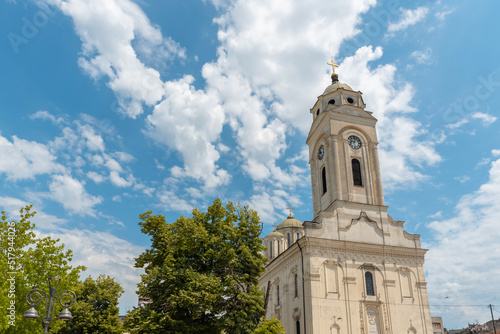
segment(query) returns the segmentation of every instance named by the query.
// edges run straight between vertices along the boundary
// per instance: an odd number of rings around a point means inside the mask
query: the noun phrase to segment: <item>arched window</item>
[[[373,281],[373,277],[371,272],[367,272],[366,271],[365,276],[366,291],[367,295],[375,296]]]
[[[300,238],[299,233],[295,234],[297,235],[297,240]]]
[[[300,321],[297,320],[296,323],[296,333],[299,334],[300,334]]]
[[[269,243],[269,254],[270,259],[273,259],[274,258],[273,249],[273,243],[272,239]]]
[[[295,294],[293,295],[296,297],[298,297],[298,276],[299,275],[295,274],[294,279],[294,290]]]
[[[321,171],[322,181],[322,194],[325,194],[327,191],[327,187],[326,174],[326,170],[324,166]]]
[[[361,172],[361,168],[359,160],[355,159],[352,159],[352,169],[354,185],[362,186],[362,179]]]
[[[288,247],[290,247],[291,246],[290,233],[287,233],[287,235]]]

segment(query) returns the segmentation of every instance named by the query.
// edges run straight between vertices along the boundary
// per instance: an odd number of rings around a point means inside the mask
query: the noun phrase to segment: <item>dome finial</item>
[[[293,213],[292,215],[292,211],[294,208],[293,209],[289,203],[289,207],[285,208],[291,211],[290,212],[288,218],[294,218]]]
[[[327,64],[332,66],[332,69],[333,71],[331,76],[332,80],[332,84],[339,81],[338,79],[338,75],[335,71],[335,67],[339,67],[339,65],[334,63],[334,59],[332,57],[331,62],[332,63],[328,62]]]

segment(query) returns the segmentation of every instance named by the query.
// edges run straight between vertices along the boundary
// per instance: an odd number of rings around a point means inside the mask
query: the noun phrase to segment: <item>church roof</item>
[[[292,215],[289,215],[287,218],[278,225],[277,230],[284,229],[282,228],[297,227],[303,227],[303,223],[293,217]]]
[[[327,87],[323,93],[323,95],[325,95],[333,92],[340,88],[348,90],[353,90],[349,85],[336,81]]]
[[[273,232],[269,233],[266,237],[266,238],[271,237],[279,237],[284,238],[284,237],[281,233],[276,231],[275,229]]]

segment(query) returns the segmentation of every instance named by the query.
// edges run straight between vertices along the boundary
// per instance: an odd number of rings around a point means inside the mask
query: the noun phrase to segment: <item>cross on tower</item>
[[[331,62],[332,63],[328,62],[327,64],[332,66],[333,73],[331,74],[336,74],[335,69],[335,67],[339,67],[339,65],[334,63],[334,59],[332,57]]]
[[[290,212],[289,216],[292,217],[293,217],[292,211],[294,208],[293,209],[289,203],[289,207],[285,208],[291,211]]]
[[[272,225],[274,229],[275,231],[277,227],[277,224],[275,223]]]

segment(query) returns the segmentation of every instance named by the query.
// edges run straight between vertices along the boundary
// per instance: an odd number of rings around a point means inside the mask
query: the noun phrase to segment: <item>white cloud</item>
[[[476,169],[482,166],[487,165],[490,163],[491,159],[489,158],[483,158],[476,164],[475,169]]]
[[[449,304],[450,307],[443,306],[438,312],[444,316],[444,322],[453,319],[477,319],[481,322],[488,321],[488,314],[481,308],[452,307],[456,305],[486,305],[492,302],[491,293],[496,287],[495,281],[490,278],[500,276],[500,267],[492,264],[500,263],[500,250],[499,246],[500,234],[497,217],[500,209],[500,159],[492,163],[489,173],[489,180],[476,191],[462,197],[456,206],[456,216],[448,220],[431,222],[428,226],[434,232],[435,242],[430,245],[430,249],[426,257],[426,268],[429,286],[430,304]]]
[[[101,203],[103,199],[101,196],[94,196],[87,193],[84,187],[84,183],[77,180],[68,175],[53,175],[52,180],[49,186],[50,192],[49,197],[53,200],[59,203],[67,210],[74,214],[95,216],[94,206]]]
[[[57,117],[57,118],[51,114],[47,111],[43,110],[44,111],[40,110],[35,113],[30,115],[29,117],[34,120],[37,119],[48,120],[53,123],[53,124],[58,125],[62,124],[67,123],[62,117]]]
[[[402,9],[402,16],[399,21],[395,23],[391,23],[388,27],[388,32],[392,33],[403,30],[410,26],[415,24],[424,19],[428,13],[428,7],[420,7],[413,10],[409,9]]]
[[[431,63],[432,51],[430,48],[428,48],[421,50],[417,50],[411,53],[410,56],[414,58],[418,64],[427,64]]]
[[[128,153],[119,151],[111,153],[111,156],[115,157],[120,161],[126,163],[134,161],[135,159],[133,156]]]
[[[122,178],[119,174],[118,172],[113,170],[113,171],[110,172],[110,179],[113,184],[119,187],[130,187],[134,182],[134,177],[130,173],[127,177],[127,179]]]
[[[303,203],[301,202],[299,197],[282,190],[275,190],[271,191],[263,190],[265,191],[260,191],[249,199],[246,204],[252,209],[258,212],[259,217],[263,223],[270,224],[276,223],[278,224],[287,217],[288,213],[285,209],[290,205],[299,208]]]
[[[180,212],[189,212],[193,210],[195,206],[191,204],[187,201],[181,198],[177,195],[177,191],[173,189],[162,189],[157,192],[157,198],[159,201],[161,207],[167,209],[165,210]]]
[[[60,239],[61,243],[65,244],[67,248],[73,250],[73,259],[71,263],[73,266],[82,265],[86,266],[87,270],[82,274],[82,278],[90,274],[94,279],[103,274],[113,277],[122,286],[125,291],[119,301],[122,314],[129,307],[137,306],[136,284],[140,282],[140,276],[144,270],[135,268],[134,269],[135,259],[144,249],[125,240],[117,237],[107,232],[75,229],[61,229],[46,233],[40,233],[39,236],[43,237],[47,236]]]
[[[229,180],[229,174],[224,170],[219,168],[216,163],[220,156],[214,144],[220,136],[225,118],[224,113],[216,95],[197,90],[191,85],[194,79],[190,75],[179,80],[165,83],[166,99],[156,106],[152,114],[147,117],[148,130],[147,134],[160,143],[179,152],[182,156],[184,163],[184,168],[177,167],[172,170],[177,177],[188,176],[202,181],[209,187],[214,187],[222,184],[226,184]]]
[[[464,175],[455,177],[453,178],[461,183],[465,183],[470,180],[470,177],[466,175]]]
[[[58,6],[64,13],[72,18],[75,26],[75,30],[82,40],[82,55],[78,62],[81,68],[95,79],[105,76],[109,80],[108,86],[116,93],[121,111],[133,119],[143,112],[143,104],[152,106],[162,99],[164,93],[163,84],[158,71],[144,64],[148,61],[156,63],[165,61],[177,57],[184,57],[184,50],[170,38],[163,38],[160,29],[152,25],[145,14],[138,5],[128,0],[117,0],[101,1],[97,0],[77,1],[45,0],[49,3]],[[139,59],[141,55],[143,60]]]
[[[457,129],[463,126],[464,125],[469,123],[469,120],[466,118],[464,118],[459,121],[455,122],[456,123],[447,124],[446,127],[447,128],[452,130]]]
[[[31,179],[40,174],[51,174],[57,172],[62,172],[66,169],[56,161],[57,157],[50,152],[47,146],[33,141],[29,141],[13,136],[11,141],[4,137],[0,136],[0,156],[5,158],[0,159],[0,173],[5,173],[9,180]]]
[[[433,219],[438,219],[442,218],[443,214],[443,212],[441,211],[439,211],[433,214],[428,216],[429,217]]]
[[[487,114],[479,112],[476,112],[470,116],[474,119],[477,119],[482,121],[483,126],[488,126],[495,122],[497,119],[497,117]]]
[[[345,58],[339,69],[341,81],[349,83],[353,89],[362,91],[365,103],[378,120],[377,126],[379,141],[379,154],[384,185],[384,189],[389,190],[396,188],[400,185],[408,186],[427,179],[427,176],[420,172],[422,166],[436,164],[441,161],[441,157],[435,150],[435,142],[430,140],[423,140],[421,136],[427,133],[419,122],[407,115],[418,110],[410,104],[415,93],[413,87],[407,83],[397,81],[395,77],[397,68],[390,64],[380,66],[374,69],[370,69],[369,62],[378,59],[382,56],[382,48],[363,47],[358,50],[354,56]]]
[[[165,166],[161,164],[158,160],[158,159],[155,158],[154,160],[155,162],[156,168],[160,170],[164,170],[165,168]]]
[[[95,133],[94,129],[89,125],[86,124],[79,127],[80,132],[81,130],[81,135],[84,140],[85,138],[86,144],[88,149],[92,151],[101,151],[101,152],[105,150],[104,142],[101,136]]]
[[[220,43],[217,61],[203,65],[202,75],[206,82],[205,89],[195,89],[193,77],[188,75],[177,80],[164,83],[160,78],[158,71],[149,66],[158,66],[157,60],[151,60],[157,52],[163,60],[175,57],[184,57],[184,50],[171,40],[163,37],[158,28],[153,27],[141,9],[129,0],[115,0],[104,2],[90,0],[86,2],[47,0],[73,18],[76,30],[83,42],[80,64],[94,78],[106,77],[128,116],[135,117],[142,112],[142,105],[155,106],[152,114],[148,116],[146,133],[157,142],[181,154],[183,165],[170,168],[171,176],[196,179],[209,190],[229,183],[231,175],[219,165],[220,154],[228,151],[220,143],[223,125],[228,123],[235,134],[239,162],[246,173],[256,182],[271,182],[278,188],[287,186],[286,180],[303,178],[307,170],[296,168],[280,168],[279,163],[287,148],[287,136],[297,129],[307,134],[311,120],[308,110],[328,81],[325,59],[337,53],[342,42],[357,35],[360,16],[376,4],[376,0],[357,0],[341,6],[336,2],[313,1],[306,3],[300,0],[287,1],[245,0],[211,2],[227,11],[214,21],[219,25],[218,38]],[[386,125],[386,133],[397,132],[411,149],[394,146],[382,148],[392,159],[394,169],[384,176],[392,185],[407,179],[418,181],[426,178],[413,167],[435,163],[440,159],[430,143],[418,143],[416,138],[424,132],[417,121],[399,114],[417,111],[410,104],[414,91],[410,83],[399,87],[394,77],[396,69],[393,65],[382,66],[372,71],[366,65],[367,61],[381,58],[381,49],[360,48],[356,55],[356,61],[365,67],[361,69],[368,75],[364,85],[358,85],[367,96],[381,94],[383,98],[374,98],[370,108],[385,110],[377,112],[381,123]],[[428,8],[421,7],[415,10],[404,10],[401,21],[392,25],[392,32],[423,20]],[[335,20],[317,20],[325,12],[336,12]],[[387,112],[399,113],[397,118],[384,119]],[[351,68],[352,76],[359,74],[359,69]],[[110,171],[123,172],[108,166]],[[378,86],[373,84],[374,79],[380,82]]]
[[[35,223],[37,229],[42,230],[47,230],[57,228],[67,223],[67,220],[56,217],[52,215],[47,214],[41,210],[39,206],[34,206],[31,212],[36,211],[35,219],[32,219],[30,222]],[[11,220],[16,220],[20,219],[19,212],[20,209],[28,205],[33,204],[28,201],[22,200],[17,198],[5,196],[0,196],[0,211],[5,211],[10,221]]]
[[[496,157],[500,156],[500,149],[493,149],[491,152],[491,154],[495,157]]]
[[[447,17],[447,16],[455,11],[455,9],[453,9],[447,10],[446,9],[436,12],[435,17],[442,21]]]
[[[106,178],[102,175],[98,173],[93,171],[89,171],[88,173],[87,171],[87,177],[91,179],[93,181],[98,184],[104,182]]]

